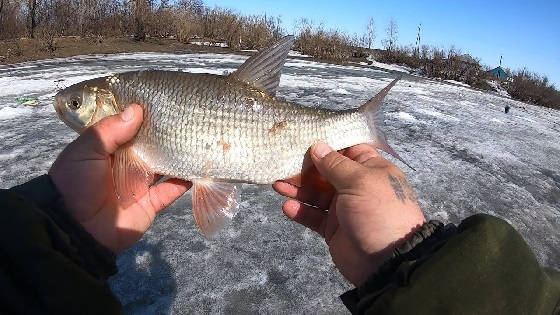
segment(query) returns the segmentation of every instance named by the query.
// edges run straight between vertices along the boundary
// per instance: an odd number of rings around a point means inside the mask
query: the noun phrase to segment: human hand
[[[146,186],[143,197],[131,205],[125,208],[120,205],[117,199],[113,182],[112,169],[112,155],[118,148],[134,138],[142,122],[142,108],[137,105],[132,105],[120,114],[105,118],[86,130],[74,141],[68,145],[58,157],[50,169],[49,174],[58,190],[67,209],[74,218],[99,242],[116,253],[120,252],[135,243],[145,232],[154,220],[156,213],[172,203],[191,187],[191,183],[176,179],[170,179],[151,187]]]
[[[412,189],[403,174],[396,166],[380,156],[376,149],[369,145],[362,144],[343,150],[339,153],[334,151],[322,142],[311,147],[310,156],[315,167],[304,172],[301,176],[301,182],[296,185],[283,181],[274,183],[273,188],[282,195],[295,199],[284,202],[282,209],[289,218],[315,231],[325,238],[334,263],[342,274],[356,286],[360,285],[390,257],[394,248],[407,240],[425,221]]]

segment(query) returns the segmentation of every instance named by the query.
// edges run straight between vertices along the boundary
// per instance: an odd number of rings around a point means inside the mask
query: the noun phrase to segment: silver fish
[[[80,133],[104,117],[119,113],[131,103],[140,104],[144,110],[144,121],[134,141],[115,153],[113,176],[117,195],[124,205],[141,197],[142,187],[152,183],[155,174],[193,181],[193,214],[200,229],[208,236],[215,233],[237,213],[241,183],[268,184],[295,176],[301,172],[305,154],[310,146],[319,141],[324,141],[337,150],[361,143],[371,143],[404,162],[387,143],[381,129],[379,108],[383,99],[399,79],[393,81],[370,100],[356,110],[337,111],[308,108],[285,102],[275,97],[283,64],[293,43],[293,36],[287,36],[249,59],[235,72],[227,76],[149,70],[121,73],[78,83],[59,92],[55,97],[54,106],[61,119],[70,127]]]

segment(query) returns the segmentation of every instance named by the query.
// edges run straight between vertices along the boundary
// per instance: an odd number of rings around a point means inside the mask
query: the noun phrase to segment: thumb
[[[355,179],[356,172],[362,171],[363,166],[343,155],[335,151],[325,143],[319,142],[311,147],[310,155],[313,162],[320,174],[327,179],[328,182],[338,191],[345,188],[348,188]]]
[[[77,142],[82,146],[93,149],[98,153],[103,155],[112,154],[122,145],[132,140],[138,131],[141,125],[143,117],[143,113],[142,108],[138,105],[132,104],[119,114],[106,117],[86,130],[79,138]]]

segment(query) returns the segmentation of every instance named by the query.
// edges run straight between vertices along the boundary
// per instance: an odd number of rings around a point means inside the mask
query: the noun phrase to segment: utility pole
[[[421,22],[418,26],[418,29],[416,41],[416,54],[419,54],[420,49],[421,33]]]
[[[501,55],[500,58],[499,66],[501,67],[502,63],[502,59],[503,55]]]

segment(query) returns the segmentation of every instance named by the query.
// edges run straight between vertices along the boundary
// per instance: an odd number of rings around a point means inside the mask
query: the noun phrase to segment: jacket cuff
[[[440,221],[432,220],[423,225],[408,241],[394,249],[391,258],[382,265],[379,270],[369,277],[364,284],[357,288],[349,291],[340,296],[342,301],[352,314],[362,314],[373,301],[388,289],[400,286],[406,285],[410,276],[418,266],[431,257],[431,255],[446,243],[448,239],[457,233],[457,228],[452,224],[445,226]]]
[[[43,175],[29,181],[29,182],[11,188],[10,190],[25,200],[33,204],[38,214],[46,217],[67,236],[66,241],[62,242],[55,242],[56,249],[64,254],[69,258],[82,267],[95,278],[104,280],[117,272],[116,259],[115,254],[101,244],[90,234],[69,214],[64,205],[60,195],[56,187],[48,175]]]

